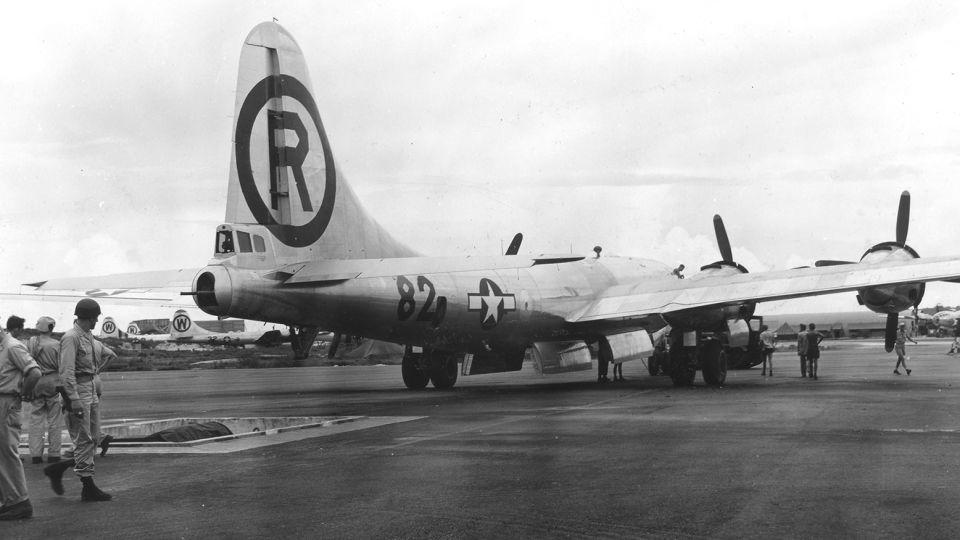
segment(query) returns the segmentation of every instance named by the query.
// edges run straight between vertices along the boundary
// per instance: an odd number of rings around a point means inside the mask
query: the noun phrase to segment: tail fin
[[[118,326],[116,322],[113,318],[109,316],[104,318],[103,322],[101,324],[100,338],[121,338],[121,334]]]
[[[196,326],[187,312],[181,309],[176,311],[170,325],[170,338],[174,340],[178,339],[191,337],[197,335],[198,333]]]
[[[365,211],[336,165],[314,98],[305,59],[295,40],[285,29],[273,22],[265,22],[256,26],[246,38],[240,56],[233,138],[234,142],[229,180],[226,219],[228,223],[264,226],[276,240],[277,257],[307,259],[350,259],[412,256],[416,253],[396,241]]]

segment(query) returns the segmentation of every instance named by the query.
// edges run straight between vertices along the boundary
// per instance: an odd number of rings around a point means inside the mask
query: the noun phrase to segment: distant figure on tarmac
[[[769,375],[773,377],[773,372],[772,357],[775,350],[776,333],[770,331],[766,325],[761,325],[760,339],[763,349],[763,369],[762,376],[767,376],[767,367],[769,363]]]
[[[911,375],[911,370],[907,368],[905,361],[906,357],[905,350],[905,343],[908,340],[916,344],[917,342],[907,335],[904,322],[899,324],[895,344],[895,351],[898,357],[897,363],[894,370],[894,374],[900,375],[899,367],[902,365],[905,370],[907,375]]]
[[[960,353],[960,337],[955,337],[954,341],[952,342],[951,347],[947,354],[949,355],[953,354]]]
[[[623,376],[622,370],[623,362],[614,362],[613,373],[613,379],[616,383],[616,381],[623,381],[625,380]]]
[[[61,400],[57,387],[61,386],[59,380],[59,341],[50,336],[55,324],[54,319],[44,316],[37,321],[36,329],[41,333],[30,338],[26,345],[29,352],[39,365],[42,375],[35,389],[31,406],[28,430],[28,442],[33,464],[43,463],[44,443],[44,435],[47,435],[48,463],[54,463],[61,460],[61,442],[63,425]]]
[[[824,339],[823,335],[816,331],[816,325],[813,323],[809,323],[809,330],[806,335],[806,344],[808,368],[808,375],[816,381],[818,378],[818,362],[820,355],[819,343]]]
[[[799,324],[799,331],[797,335],[797,352],[800,359],[801,376],[804,378],[807,377],[807,358],[806,353],[807,347],[806,338],[807,328],[806,324]]]
[[[606,355],[602,353],[598,355],[598,383],[606,383],[610,382],[608,375],[608,371],[609,361]]]
[[[680,279],[684,279],[683,272],[685,268],[686,267],[682,264],[681,264],[671,272],[674,275]]]

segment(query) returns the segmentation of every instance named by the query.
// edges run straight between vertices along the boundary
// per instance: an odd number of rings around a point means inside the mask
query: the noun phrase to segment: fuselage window
[[[251,241],[250,234],[242,231],[237,231],[237,237],[239,248],[240,253],[248,253],[252,251]]]
[[[259,253],[262,253],[266,251],[263,237],[257,235],[253,235],[253,240],[255,251]]]
[[[216,249],[215,249],[216,253],[234,253],[234,245],[231,231],[222,230],[217,233]]]

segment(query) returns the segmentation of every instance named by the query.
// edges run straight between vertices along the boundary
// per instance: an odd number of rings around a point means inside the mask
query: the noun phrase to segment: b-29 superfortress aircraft
[[[707,384],[722,384],[726,376],[724,346],[743,344],[757,302],[856,290],[864,307],[891,317],[921,301],[926,281],[960,279],[960,257],[921,258],[906,243],[909,195],[903,192],[894,240],[870,247],[859,262],[751,274],[734,260],[722,220],[713,218],[721,259],[681,281],[659,262],[633,258],[560,255],[475,255],[452,257],[423,257],[399,242],[365,211],[337,165],[315,101],[304,58],[292,35],[272,21],[256,25],[243,44],[240,60],[225,223],[217,227],[214,258],[204,268],[54,280],[32,284],[42,290],[188,288],[198,307],[211,315],[266,321],[304,328],[306,335],[321,329],[406,345],[401,374],[408,388],[452,388],[460,374],[518,371],[529,348],[541,372],[552,373],[591,368],[590,344],[596,344],[603,360],[621,362],[648,356],[653,349],[651,334],[671,325],[669,371],[676,385],[691,384],[699,367]]]

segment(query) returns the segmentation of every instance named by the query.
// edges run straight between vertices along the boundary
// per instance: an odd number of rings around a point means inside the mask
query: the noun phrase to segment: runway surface
[[[1,538],[288,538],[745,537],[955,537],[960,526],[960,358],[945,355],[949,341],[931,340],[909,348],[911,376],[892,374],[895,355],[884,353],[878,341],[856,341],[833,346],[822,355],[820,381],[801,379],[795,353],[777,352],[775,377],[761,377],[759,368],[730,372],[724,388],[693,387],[675,389],[667,377],[650,377],[640,362],[625,363],[626,382],[596,385],[594,371],[539,378],[528,365],[519,373],[461,378],[454,390],[410,392],[402,388],[399,366],[107,373],[103,413],[107,422],[182,417],[304,416],[362,418],[277,443],[214,453],[139,453],[118,448],[96,461],[98,486],[116,497],[109,503],[80,503],[80,482],[67,476],[65,496],[53,495],[39,465],[25,464],[35,517],[24,522],[0,523]]]

